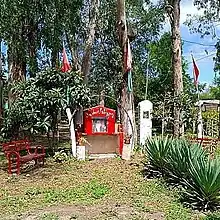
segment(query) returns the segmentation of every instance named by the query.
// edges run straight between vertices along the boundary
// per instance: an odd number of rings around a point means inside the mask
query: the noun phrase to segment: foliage
[[[217,53],[216,51],[216,55],[214,58],[215,63],[214,70],[216,73],[215,80],[214,82],[215,86],[211,87],[210,92],[211,97],[214,98],[219,99],[220,95],[219,90],[220,80],[219,76],[220,70],[220,44],[218,34],[217,35],[218,24],[220,20],[219,12],[220,8],[220,5],[218,0],[205,0],[207,1],[199,0],[194,0],[194,4],[201,13],[199,14],[201,15],[190,15],[187,22],[186,21],[192,33],[199,33],[202,38],[209,36],[217,40],[217,42],[215,46]]]
[[[202,118],[205,120],[217,120],[218,122],[219,118],[219,114],[217,110],[207,110],[209,111],[202,112]]]
[[[54,59],[56,59],[58,51],[62,49],[62,40],[66,30],[72,35],[76,34],[76,30],[80,23],[80,11],[83,1],[79,0],[69,0],[65,1],[57,0],[51,2],[47,0],[42,0],[38,2],[27,0],[20,2],[16,0],[7,1],[1,0],[0,3],[2,7],[2,12],[0,15],[0,19],[3,21],[0,26],[0,37],[6,42],[9,56],[7,61],[10,63],[12,58],[16,63],[23,62],[30,76],[34,76],[38,70],[52,65],[54,68]],[[47,57],[50,56],[51,60]]]
[[[220,99],[220,79],[219,75],[216,75],[215,79],[214,80],[214,86],[211,86],[210,88],[210,92],[213,98],[216,99]]]
[[[162,35],[159,39],[148,43],[148,44],[144,46],[148,49],[147,54],[149,57],[149,62],[147,98],[153,102],[154,106],[153,117],[156,119],[160,119],[164,120],[165,131],[173,127],[174,120],[173,119],[173,107],[175,102],[183,113],[181,117],[187,128],[191,129],[191,121],[195,118],[194,109],[194,104],[197,98],[196,96],[195,87],[192,80],[187,72],[187,63],[183,58],[183,64],[182,66],[183,74],[184,92],[177,97],[173,95],[173,76],[172,65],[171,34],[168,32]],[[140,61],[140,59],[136,61],[134,68],[135,73],[134,80],[134,88],[135,102],[137,103],[145,98],[146,78],[146,72],[147,64]]]
[[[147,139],[146,147],[147,155],[148,153],[148,158],[150,162],[153,167],[160,170],[161,172],[165,167],[165,162],[166,164],[165,158],[166,158],[169,151],[170,145],[171,147],[172,140],[167,137],[165,138],[159,137],[157,137],[153,139]]]
[[[183,191],[186,203],[195,208],[206,210],[215,209],[219,207],[220,203],[220,162],[218,158],[213,160],[207,157],[206,153],[201,146],[197,145],[192,145],[183,140],[173,140],[165,138],[164,140],[161,138],[151,139],[147,141],[146,151],[151,165],[159,171],[172,182],[179,185],[183,186],[184,190]]]
[[[205,220],[220,220],[220,213],[218,212],[213,212],[215,213],[211,213],[207,215],[204,219]]]
[[[112,16],[116,11],[116,1],[112,1],[110,2],[105,0],[100,2],[99,12],[100,11],[98,19],[100,22],[97,23],[95,40],[93,48],[93,53],[92,64],[91,72],[89,76],[89,85],[94,94],[100,95],[101,92],[104,92],[105,95],[109,95],[115,97],[117,97],[119,90],[121,82],[122,74],[122,70],[121,59],[122,59],[120,47],[119,47],[115,29],[115,23],[116,17]],[[106,99],[106,100],[111,106],[112,104],[110,100]],[[114,102],[113,106],[115,106]]]
[[[172,63],[171,36],[169,32],[165,32],[158,41],[149,42],[147,46],[149,51],[149,79],[148,98],[154,100],[158,100],[162,101],[164,96],[169,93],[172,93],[173,76],[172,75]],[[195,101],[195,88],[191,79],[186,71],[188,66],[183,58],[183,66],[182,64],[183,71],[184,93],[190,96]],[[142,94],[142,98],[144,96],[145,89]],[[145,87],[145,81],[144,81],[142,86]],[[142,67],[146,67],[141,64]],[[162,86],[158,86],[159,83]],[[166,51],[166,53],[163,52]]]
[[[190,178],[185,180],[185,184],[187,188],[186,196],[188,200],[187,199],[187,203],[191,203],[193,207],[202,207],[204,210],[215,209],[219,208],[220,204],[220,163],[219,159],[214,159],[212,160],[208,158],[204,159],[203,157],[197,157],[196,160],[191,160],[189,166],[190,164],[189,171],[190,175],[189,176]]]
[[[55,132],[57,125],[59,112],[64,110],[69,105],[73,110],[83,105],[85,106],[90,103],[89,91],[84,84],[82,78],[77,74],[79,73],[71,72],[61,73],[60,71],[52,69],[48,69],[37,74],[37,76],[26,81],[13,84],[12,89],[13,96],[16,97],[6,112],[6,117],[4,121],[4,125],[2,131],[6,137],[11,137],[17,136],[19,132],[24,131],[31,133],[29,134],[40,133],[45,133],[51,131]],[[68,88],[70,93],[67,94]]]
[[[188,142],[185,140],[175,140],[171,143],[172,145],[168,153],[166,156],[166,160],[165,158],[166,163],[165,167],[167,167],[167,175],[171,177],[173,182],[184,184],[183,181],[188,180],[186,179],[190,178],[189,171],[189,166],[190,162],[195,160],[198,158],[205,158],[206,154],[200,146],[196,145],[192,145]]]
[[[90,77],[89,85],[94,94],[100,94],[103,90],[106,95],[114,97],[117,101],[121,90],[121,85],[123,80],[127,81],[126,76],[123,77],[122,58],[122,52],[118,45],[118,41],[115,30],[115,17],[111,15],[116,13],[116,5],[114,1],[111,2],[103,0],[100,6],[99,21],[96,28],[96,36],[93,48],[93,66]],[[149,9],[147,10],[143,9],[143,4],[139,1],[126,1],[126,7],[127,19],[133,59],[132,69],[133,85],[135,100],[135,106],[141,100],[143,100],[145,87],[145,78],[148,49],[150,42],[158,40],[164,18],[161,7],[152,5],[150,2],[146,2]],[[108,99],[106,99],[107,103],[114,107],[113,103]]]
[[[53,157],[54,161],[60,163],[67,161],[69,157],[68,156],[65,152],[66,151],[62,150],[58,152],[55,152],[55,155]]]

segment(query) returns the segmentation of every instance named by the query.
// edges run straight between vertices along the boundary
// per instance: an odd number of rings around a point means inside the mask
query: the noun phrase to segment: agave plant
[[[198,158],[195,160],[190,160],[189,167],[189,179],[185,180],[186,189],[185,194],[189,203],[193,206],[204,210],[208,210],[217,208],[220,204],[220,161],[217,159],[204,158],[200,157],[202,158]]]
[[[172,146],[170,149],[166,159],[166,166],[167,172],[172,179],[173,183],[179,183],[183,184],[185,179],[189,179],[189,165],[190,161],[198,160],[196,159],[199,158],[206,158],[207,156],[205,152],[200,145],[191,145],[188,141],[184,140],[181,140],[177,139],[179,140],[175,140],[172,142]]]
[[[171,148],[172,143],[172,139],[171,139],[167,137],[166,138],[156,137],[157,138],[147,139],[146,144],[146,150],[148,159],[150,163],[153,167],[154,168],[163,173],[164,169],[166,165],[166,159],[170,146]]]
[[[167,156],[166,161],[166,168],[168,176],[172,178],[170,179],[175,183],[181,183],[183,178],[187,178],[188,174],[188,159],[190,155],[190,149],[186,141],[180,140],[174,140]]]

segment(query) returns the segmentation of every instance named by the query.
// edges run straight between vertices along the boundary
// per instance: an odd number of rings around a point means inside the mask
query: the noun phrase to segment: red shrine
[[[88,143],[85,143],[88,154],[117,154],[121,155],[123,147],[123,133],[121,125],[116,123],[116,111],[112,109],[105,107],[101,105],[84,110],[83,119],[83,132],[81,135],[86,138]]]

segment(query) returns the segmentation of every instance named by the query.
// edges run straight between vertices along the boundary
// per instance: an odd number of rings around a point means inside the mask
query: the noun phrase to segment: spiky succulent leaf
[[[165,168],[165,166],[167,154],[172,143],[172,139],[171,139],[167,137],[166,138],[156,137],[157,138],[147,139],[146,150],[148,159],[151,164],[154,168],[156,168],[161,171]]]

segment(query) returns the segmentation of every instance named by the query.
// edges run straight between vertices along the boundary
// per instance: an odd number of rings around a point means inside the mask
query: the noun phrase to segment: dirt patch
[[[123,205],[124,206],[120,206],[116,205],[111,205],[105,206],[107,205],[85,206],[66,206],[52,207],[36,211],[35,213],[26,213],[18,217],[13,216],[6,219],[9,220],[19,219],[26,220],[63,220],[71,220],[75,219],[80,220],[86,220],[90,219],[99,220],[161,220],[165,219],[164,214],[160,212],[154,213],[139,212],[132,207],[127,206]]]

